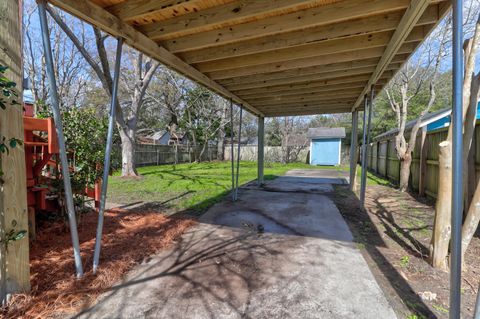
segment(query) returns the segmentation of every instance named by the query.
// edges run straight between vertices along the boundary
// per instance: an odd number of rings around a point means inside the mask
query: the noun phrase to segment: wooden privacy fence
[[[439,168],[439,144],[447,138],[447,134],[448,128],[443,128],[431,132],[419,131],[416,141],[411,168],[409,181],[410,187],[421,195],[426,195],[433,198],[437,196]],[[398,184],[400,175],[400,162],[396,155],[394,136],[388,139],[376,141],[370,145],[367,155],[367,167],[376,174]],[[471,151],[468,162],[469,176],[479,176],[480,166],[480,133],[479,123],[477,122]],[[469,197],[473,194],[475,183],[475,179],[469,179],[469,183],[467,189]]]
[[[309,163],[310,144],[305,146],[289,146],[288,152],[283,146],[264,146],[264,158],[265,162],[284,162],[285,152],[287,152],[288,162],[294,162]],[[241,145],[241,152],[240,156],[242,161],[257,161],[258,147],[257,145]],[[342,144],[341,149],[341,163],[344,164],[349,162],[350,145]],[[231,156],[231,146],[226,144],[224,151],[224,160],[230,160]],[[238,147],[238,144],[234,146],[234,158],[236,159]]]
[[[287,162],[297,162],[308,163],[309,147],[307,146],[297,146],[287,147],[290,149],[287,150],[281,146],[264,146],[264,160],[267,162],[280,162],[284,161],[285,155],[289,158]],[[240,158],[243,161],[258,161],[258,145],[241,145]],[[224,151],[224,160],[231,160],[231,145],[226,145]],[[237,156],[238,144],[234,144],[234,157],[236,160]],[[288,154],[284,154],[287,152]]]
[[[203,145],[195,147],[182,145],[176,146],[171,145],[135,144],[135,158],[137,166],[144,166],[168,164],[193,162],[197,159],[200,161],[211,161],[217,159],[217,147],[213,145],[206,146],[202,154]]]

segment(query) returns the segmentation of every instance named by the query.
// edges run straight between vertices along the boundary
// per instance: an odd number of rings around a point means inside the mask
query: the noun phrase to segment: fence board
[[[394,138],[377,141],[372,144],[370,148],[372,151],[368,153],[369,163],[369,169],[381,176],[397,184],[399,183],[400,169],[400,162],[396,156]],[[443,128],[438,130],[427,132],[423,144],[425,160],[423,164],[425,169],[424,176],[425,195],[435,198],[437,193],[438,183],[438,173],[439,143],[443,141],[447,138],[448,128]],[[422,192],[419,188],[420,184],[422,144],[422,132],[420,131],[417,136],[415,149],[412,155],[413,159],[411,168],[410,185],[412,189]],[[476,127],[474,143],[474,148],[475,152],[473,157],[475,161],[475,170],[476,180],[478,181],[480,177],[480,121]]]
[[[142,144],[135,144],[135,160],[137,166],[147,166],[168,164],[193,162],[197,156],[199,161],[208,161],[217,160],[217,147],[213,145],[206,146],[202,155],[203,146],[197,146],[196,148],[189,146],[183,146],[164,145]]]

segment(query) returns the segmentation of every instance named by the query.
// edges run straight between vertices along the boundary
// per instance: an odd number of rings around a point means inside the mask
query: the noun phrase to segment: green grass
[[[393,186],[391,182],[381,177],[377,176],[371,172],[367,170],[367,186],[373,186],[377,185],[386,186]],[[357,168],[357,181],[360,182],[361,175],[362,169],[360,165],[358,165]],[[348,167],[347,170],[348,172]]]
[[[162,205],[166,208],[176,210],[191,209],[200,212],[217,202],[231,190],[231,162],[209,162],[199,163],[144,167],[137,169],[142,176],[137,179],[127,179],[119,177],[119,172],[109,179],[109,201],[115,203],[155,202]],[[282,164],[278,163],[265,163],[265,179],[270,180],[285,174],[288,170],[298,168],[328,168],[326,167],[316,167],[301,163]],[[257,178],[257,162],[241,162],[240,167],[239,184],[242,185]]]

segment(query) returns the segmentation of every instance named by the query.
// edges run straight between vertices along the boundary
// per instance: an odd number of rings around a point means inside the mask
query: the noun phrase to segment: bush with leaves
[[[77,205],[84,206],[84,201],[83,196],[85,187],[94,187],[95,182],[102,177],[102,167],[104,159],[108,124],[108,118],[104,116],[99,115],[94,108],[73,108],[62,112],[62,120],[66,146],[69,158],[69,164],[74,168],[71,174],[72,189],[76,196],[76,201]],[[119,168],[120,158],[119,153],[115,147],[112,156],[111,169]],[[39,117],[47,117],[51,116],[45,105],[39,103]],[[57,183],[55,186],[61,193],[63,188],[63,183]],[[114,138],[118,141],[118,136]]]

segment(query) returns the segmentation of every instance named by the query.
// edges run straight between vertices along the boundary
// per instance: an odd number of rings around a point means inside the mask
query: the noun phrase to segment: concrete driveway
[[[396,318],[364,260],[352,241],[352,235],[336,207],[330,199],[321,194],[332,190],[331,185],[324,183],[325,176],[314,176],[308,171],[288,173],[288,177],[267,183],[267,191],[253,187],[240,190],[238,202],[232,203],[227,199],[213,207],[200,219],[200,223],[185,234],[175,247],[156,256],[146,263],[138,266],[127,278],[102,297],[96,305],[78,316],[82,318],[303,318]]]

